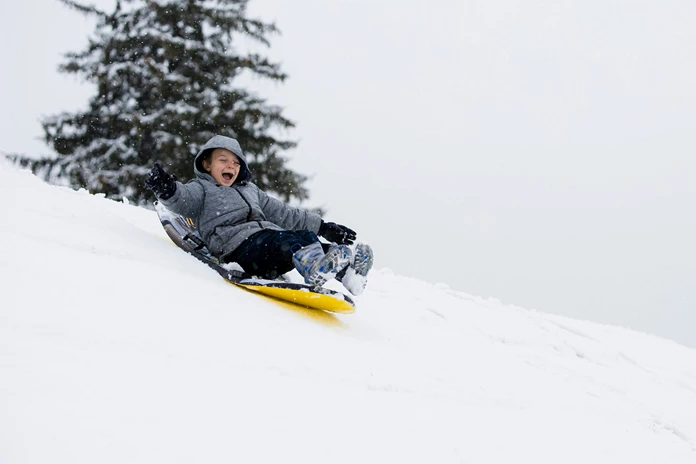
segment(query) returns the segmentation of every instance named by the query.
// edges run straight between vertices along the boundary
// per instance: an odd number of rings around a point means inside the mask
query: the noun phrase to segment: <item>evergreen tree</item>
[[[286,168],[286,159],[278,152],[294,147],[296,142],[276,139],[271,132],[293,127],[293,123],[281,115],[282,109],[233,84],[243,72],[281,82],[286,78],[279,65],[256,53],[239,53],[232,45],[243,36],[269,47],[268,35],[278,32],[275,25],[246,17],[247,0],[118,0],[111,14],[71,0],[59,1],[97,19],[98,23],[86,49],[79,53],[68,53],[59,71],[79,75],[96,84],[98,92],[90,101],[86,111],[49,117],[42,121],[46,142],[59,154],[58,158],[33,161],[25,158],[20,161],[51,182],[65,183],[116,199],[125,196],[139,204],[152,199],[151,193],[144,188],[143,181],[152,164],[159,160],[183,182],[193,177],[192,160],[199,147],[215,134],[226,135],[237,139],[244,150],[257,185],[285,200],[308,198],[308,191],[303,185],[307,178]]]

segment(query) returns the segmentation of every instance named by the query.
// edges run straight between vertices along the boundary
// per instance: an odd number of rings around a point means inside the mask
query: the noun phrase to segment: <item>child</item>
[[[356,238],[356,233],[348,227],[322,220],[319,215],[286,204],[269,196],[251,182],[251,173],[239,143],[233,138],[216,135],[205,144],[194,159],[194,171],[196,178],[185,184],[179,183],[156,162],[144,184],[154,192],[162,204],[175,213],[192,218],[212,254],[222,262],[237,262],[248,274],[273,279],[296,268],[308,285],[320,286],[333,277],[342,281],[348,290],[355,295],[363,293],[365,278],[373,263],[372,249],[366,244],[356,244],[354,256],[349,247]],[[317,234],[336,244],[321,244]]]

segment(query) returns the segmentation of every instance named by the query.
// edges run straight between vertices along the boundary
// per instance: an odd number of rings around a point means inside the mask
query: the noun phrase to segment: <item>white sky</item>
[[[264,97],[286,108],[286,115],[299,125],[290,135],[301,143],[291,154],[295,170],[313,175],[311,204],[328,207],[327,218],[350,226],[375,247],[378,267],[389,267],[402,274],[448,283],[453,288],[532,308],[621,325],[666,336],[696,347],[696,220],[694,216],[696,160],[696,5],[691,1],[533,1],[463,2],[432,0],[425,9],[422,2],[366,1],[250,0],[251,13],[278,24],[284,35],[274,39],[269,55],[282,63],[291,78],[282,86],[255,83]],[[93,89],[55,71],[63,52],[82,49],[91,23],[56,1],[13,2],[0,20],[0,104],[4,108],[0,130],[0,151],[43,153],[39,116],[84,106]]]

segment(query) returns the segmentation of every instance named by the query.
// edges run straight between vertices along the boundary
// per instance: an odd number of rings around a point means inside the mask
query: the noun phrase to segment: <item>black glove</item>
[[[349,228],[342,225],[331,222],[326,223],[322,221],[318,234],[319,235],[324,237],[328,240],[336,243],[340,245],[351,245],[356,238],[356,232]]]
[[[150,172],[145,182],[145,186],[154,192],[159,199],[166,200],[173,196],[176,191],[176,177],[168,173],[164,170],[159,162],[156,162]]]

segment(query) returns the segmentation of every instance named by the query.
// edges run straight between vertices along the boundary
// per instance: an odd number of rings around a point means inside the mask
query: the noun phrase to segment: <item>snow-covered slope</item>
[[[213,271],[175,248],[167,240],[153,212],[63,188],[48,186],[29,174],[0,163],[0,279],[3,297],[0,312],[0,463],[144,463],[319,462],[616,463],[696,463],[696,351],[672,342],[620,328],[546,315],[376,269],[354,315],[336,316],[277,303],[224,283]]]

